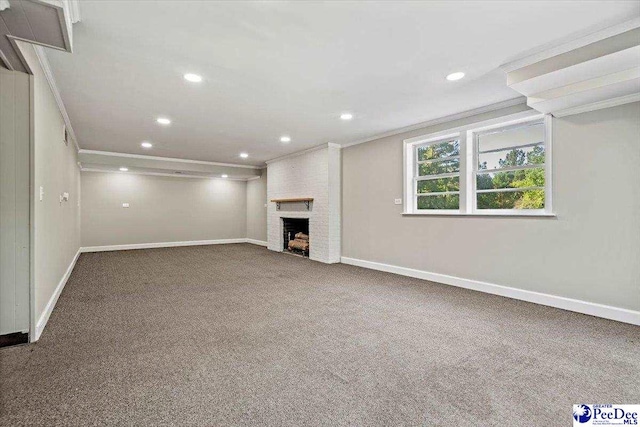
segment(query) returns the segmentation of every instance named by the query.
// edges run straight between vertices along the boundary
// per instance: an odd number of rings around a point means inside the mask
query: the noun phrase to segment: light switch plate
[[[42,201],[43,201],[44,194],[44,190],[43,186],[40,186],[39,189],[39,200]]]
[[[123,203],[122,206],[124,208],[129,208],[129,203]]]
[[[396,205],[400,205],[402,204],[402,200],[401,198],[397,198],[394,200],[394,204]]]

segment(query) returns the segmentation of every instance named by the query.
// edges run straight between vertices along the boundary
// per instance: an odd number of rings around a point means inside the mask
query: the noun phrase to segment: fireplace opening
[[[282,218],[283,222],[283,251],[308,257],[310,252],[309,237],[309,218]]]

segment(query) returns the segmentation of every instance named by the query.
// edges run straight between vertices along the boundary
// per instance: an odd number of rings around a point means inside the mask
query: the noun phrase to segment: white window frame
[[[419,181],[433,179],[452,177],[458,176],[461,183],[464,178],[462,168],[456,173],[436,175],[430,175],[437,178],[426,178],[418,176],[419,161],[417,160],[419,148],[431,145],[434,145],[455,139],[462,143],[459,132],[449,135],[445,135],[427,140],[413,145],[412,147],[414,160],[412,166],[413,168],[411,180],[411,195],[413,199],[413,206],[417,206],[417,200],[419,196],[417,189]],[[429,193],[422,195],[429,198],[428,194],[443,195],[459,193],[460,200],[462,196],[459,190],[458,192]],[[461,144],[459,154],[449,159],[458,158],[462,162],[463,153]],[[452,210],[442,209],[436,211],[447,213],[454,213],[459,210]],[[446,160],[449,158],[444,158],[436,160],[440,161]]]
[[[554,216],[552,204],[552,181],[552,119],[550,115],[546,115],[533,111],[527,111],[493,119],[404,140],[403,149],[403,172],[404,215],[450,215],[483,216],[523,216],[527,217],[538,216],[545,217]],[[501,209],[497,210],[477,209],[476,182],[478,152],[477,135],[498,129],[520,126],[527,123],[543,120],[545,128],[545,205],[544,209]],[[417,209],[417,147],[442,142],[454,138],[458,138],[460,146],[460,189],[459,193],[460,205],[459,210],[423,210]]]

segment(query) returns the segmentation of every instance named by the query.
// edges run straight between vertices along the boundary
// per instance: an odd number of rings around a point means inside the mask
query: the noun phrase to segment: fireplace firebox
[[[308,257],[310,253],[309,234],[309,218],[282,218],[283,224],[283,251]]]

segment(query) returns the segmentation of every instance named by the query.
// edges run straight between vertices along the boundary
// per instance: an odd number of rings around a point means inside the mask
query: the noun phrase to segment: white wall
[[[35,318],[42,328],[57,296],[56,291],[77,254],[80,247],[80,173],[77,163],[77,153],[73,141],[66,145],[63,138],[64,121],[43,70],[38,60],[32,45],[23,43],[21,48],[34,74],[34,103],[32,117],[34,131],[32,172],[33,176],[32,196],[34,215],[32,232],[34,245],[32,262]],[[69,192],[69,201],[60,203],[59,196],[64,192]],[[39,200],[39,189],[42,185],[44,192],[43,200]]]
[[[243,181],[212,179],[141,175],[130,173],[82,172],[82,247],[88,247],[118,245],[247,238],[247,183]],[[123,208],[122,203],[129,203],[130,208]]]
[[[0,293],[0,335],[21,332],[25,333],[29,331],[30,247],[30,155],[31,133],[30,129],[31,103],[30,75],[0,68]]]
[[[247,238],[262,242],[267,242],[267,206],[265,206],[267,203],[267,170],[264,169],[260,178],[248,181],[247,184]]]
[[[640,310],[640,119],[640,102],[553,120],[553,196],[556,218],[517,218],[430,216],[401,216],[402,206],[394,204],[394,198],[402,198],[402,141],[407,138],[431,133],[519,111],[526,107],[517,107],[389,137],[343,149],[343,256],[532,291],[633,310]]]

